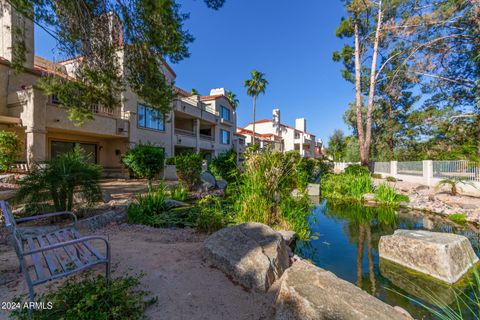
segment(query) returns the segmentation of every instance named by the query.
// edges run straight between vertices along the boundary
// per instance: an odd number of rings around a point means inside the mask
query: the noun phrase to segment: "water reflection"
[[[452,232],[465,235],[470,239],[478,255],[480,239],[478,231],[470,226],[460,227],[440,217],[427,215],[423,213],[402,210],[398,212],[390,207],[367,207],[357,204],[347,204],[333,205],[323,201],[313,211],[309,219],[309,223],[314,237],[311,241],[298,243],[296,249],[297,254],[310,260],[317,265],[333,272],[338,276],[357,285],[371,294],[392,305],[399,305],[408,311],[417,319],[429,319],[433,317],[403,295],[414,297],[425,303],[440,303],[449,304],[454,303],[454,292],[452,287],[419,274],[407,272],[400,267],[384,261],[380,262],[378,255],[378,242],[382,235],[392,234],[397,229],[423,229],[438,232]],[[466,285],[457,286],[456,290],[464,290]]]

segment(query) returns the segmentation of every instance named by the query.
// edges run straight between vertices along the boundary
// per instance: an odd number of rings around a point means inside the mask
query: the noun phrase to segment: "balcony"
[[[175,134],[180,135],[192,137],[196,137],[196,133],[192,131],[181,129],[175,128]]]
[[[210,141],[215,141],[214,137],[210,135],[208,135],[200,134],[200,138],[201,140]]]

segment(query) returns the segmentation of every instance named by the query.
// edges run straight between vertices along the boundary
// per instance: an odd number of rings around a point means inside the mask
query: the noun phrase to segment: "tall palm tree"
[[[264,94],[267,86],[268,82],[265,78],[265,74],[254,69],[251,73],[251,79],[245,81],[244,85],[247,90],[247,94],[253,98],[253,138],[252,140],[254,145],[256,143],[255,136],[255,132],[256,100],[259,95]]]
[[[237,97],[236,94],[231,91],[228,90],[226,93],[226,96],[230,103],[233,108],[236,109],[237,105],[238,107],[239,101]]]

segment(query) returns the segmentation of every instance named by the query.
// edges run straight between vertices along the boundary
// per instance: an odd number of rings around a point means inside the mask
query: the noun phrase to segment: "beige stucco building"
[[[34,30],[32,22],[15,13],[6,1],[0,0],[2,12],[0,19],[0,130],[15,131],[25,144],[24,161],[30,164],[50,159],[79,145],[93,155],[95,161],[104,167],[104,174],[112,176],[121,176],[125,174],[121,164],[121,157],[133,144],[149,142],[164,148],[168,158],[187,149],[203,153],[206,159],[226,150],[238,147],[238,137],[236,133],[236,111],[226,98],[224,89],[213,89],[208,96],[202,97],[192,95],[176,87],[177,94],[170,113],[163,115],[143,102],[135,93],[128,89],[122,93],[121,104],[113,109],[96,105],[92,106],[93,119],[80,126],[76,126],[68,117],[66,111],[59,105],[54,96],[46,96],[36,85],[38,79],[43,76],[54,73],[71,76],[76,64],[75,59],[54,63],[34,55]],[[23,28],[26,38],[25,42],[27,49],[24,73],[16,74],[10,66],[12,59],[12,44],[15,40],[12,34],[12,25]],[[176,74],[168,64],[164,63],[161,71],[171,82],[176,78]],[[119,49],[119,62],[124,52]]]
[[[295,150],[299,152],[301,156],[305,157],[316,158],[321,156],[321,140],[316,140],[316,136],[307,131],[307,122],[305,118],[296,119],[295,128],[281,123],[281,114],[279,109],[274,109],[272,113],[272,119],[263,119],[255,122],[255,139],[261,148],[268,147],[284,152]],[[237,134],[244,136],[247,145],[253,143],[253,122],[242,128],[237,128]]]

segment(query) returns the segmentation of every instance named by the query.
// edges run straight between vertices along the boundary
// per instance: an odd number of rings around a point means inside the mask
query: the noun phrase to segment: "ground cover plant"
[[[188,193],[186,189],[180,184],[179,184],[172,187],[169,192],[170,194],[170,198],[179,201],[186,201],[188,198]]]
[[[132,320],[143,319],[145,309],[156,302],[156,298],[151,298],[149,292],[140,288],[140,282],[141,276],[125,276],[114,278],[109,281],[102,275],[95,277],[88,274],[79,278],[71,278],[56,290],[47,292],[38,297],[38,301],[52,302],[52,309],[46,308],[42,310],[34,310],[30,318],[27,308],[21,308],[13,311],[11,315],[13,318],[21,320],[51,320],[55,319],[74,320],[86,320],[99,319],[120,320],[127,319]],[[20,302],[26,299],[19,299]]]
[[[80,195],[88,205],[101,200],[102,192],[99,184],[101,176],[101,167],[91,162],[90,155],[85,154],[82,149],[78,147],[71,151],[51,160],[40,166],[35,166],[27,176],[20,181],[20,187],[16,195],[16,201],[26,201],[31,205],[37,204],[41,205],[52,200],[56,211],[71,211],[74,206],[74,194]]]
[[[467,218],[465,214],[463,213],[456,213],[449,216],[448,215],[448,219],[458,224],[462,225],[466,223],[467,223]]]

